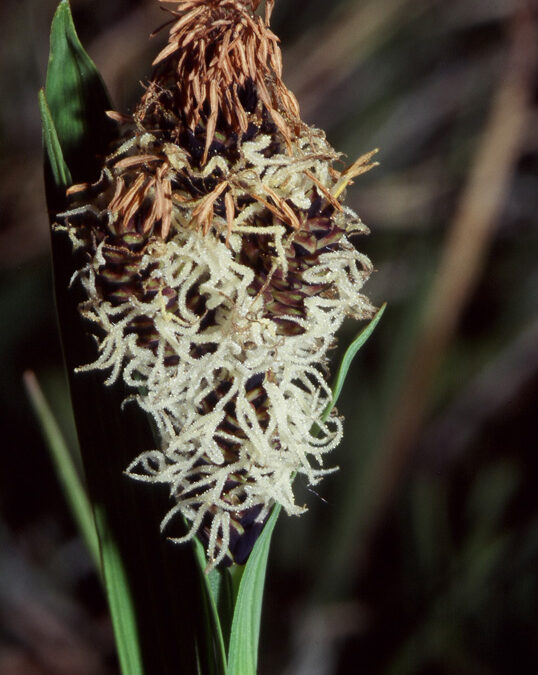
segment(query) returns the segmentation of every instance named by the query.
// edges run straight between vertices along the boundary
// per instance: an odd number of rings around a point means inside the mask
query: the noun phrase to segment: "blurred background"
[[[377,267],[366,291],[377,304],[389,303],[380,325],[353,365],[338,409],[346,416],[345,439],[332,458],[342,469],[325,480],[316,492],[299,489],[298,501],[309,505],[307,517],[279,519],[271,555],[262,632],[260,675],[420,674],[489,675],[538,672],[538,314],[538,265],[537,5],[530,0],[277,0],[272,28],[282,37],[286,81],[298,97],[305,121],[326,130],[330,142],[351,163],[358,155],[378,147],[380,166],[356,181],[347,197],[372,232],[357,243]],[[45,80],[49,26],[57,0],[3,0],[0,6],[0,83],[3,92],[0,122],[0,336],[2,444],[0,466],[0,674],[5,675],[108,675],[117,672],[111,629],[99,583],[66,506],[22,384],[23,371],[34,369],[70,440],[74,439],[54,313],[36,92]],[[147,41],[148,33],[166,20],[154,0],[71,0],[80,37],[101,70],[118,110],[131,111],[163,36]],[[344,325],[334,357],[336,363],[358,326]]]

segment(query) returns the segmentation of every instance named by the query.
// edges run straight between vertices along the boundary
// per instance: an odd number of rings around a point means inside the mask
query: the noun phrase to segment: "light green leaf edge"
[[[70,172],[65,161],[54,122],[46,98],[45,92],[42,88],[39,93],[39,108],[41,117],[44,147],[46,152],[54,183],[58,189],[65,190],[72,184],[72,180]]]
[[[273,510],[245,565],[240,580],[236,600],[229,645],[227,675],[256,675],[261,618],[261,612],[267,564],[272,535],[281,509],[281,505],[276,505]]]
[[[61,431],[47,402],[35,375],[32,371],[26,371],[23,376],[24,385],[45,440],[61,486],[76,523],[97,569],[101,570],[101,563],[98,538],[92,509],[82,482],[77,471],[73,458],[65,442]]]
[[[355,356],[371,335],[379,322],[388,304],[384,303],[370,322],[357,336],[349,346],[346,351],[342,360],[336,377],[332,387],[333,393],[332,398],[321,420],[325,421],[336,404],[338,400],[345,382],[351,364]]]

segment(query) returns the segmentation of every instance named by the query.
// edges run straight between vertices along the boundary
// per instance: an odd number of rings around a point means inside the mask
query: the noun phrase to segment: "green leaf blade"
[[[33,372],[28,371],[24,375],[24,383],[33,408],[40,425],[58,477],[74,519],[85,542],[98,571],[102,574],[114,630],[122,675],[143,675],[142,661],[140,653],[135,614],[127,579],[120,554],[107,525],[104,510],[97,505],[93,511],[82,482],[78,474],[74,461],[48,403]]]
[[[386,308],[386,303],[384,303],[370,322],[357,336],[348,347],[341,362],[338,372],[332,387],[333,394],[330,404],[328,405],[323,417],[323,422],[327,419],[331,411],[335,406],[339,398],[352,362],[358,352],[370,337],[380,320]]]
[[[92,509],[84,487],[77,470],[74,461],[48,403],[33,372],[27,371],[24,375],[24,384],[35,414],[40,426],[60,483],[74,519],[97,569],[100,570],[100,559],[99,544]]]
[[[107,595],[121,668],[123,675],[142,675],[144,670],[141,647],[143,637],[138,629],[137,598],[133,591],[133,565],[126,554],[125,536],[121,543],[119,534],[125,529],[118,526],[119,515],[114,519],[106,493],[94,476],[103,472],[95,448],[106,448],[113,435],[102,431],[99,423],[97,386],[87,380],[85,383],[74,377],[74,367],[89,360],[87,338],[80,324],[77,297],[70,292],[68,284],[76,265],[69,242],[60,240],[53,234],[52,238],[57,305],[78,430],[90,497],[86,497],[86,510],[91,512],[94,540],[94,557],[98,557]],[[68,0],[60,0],[51,27],[49,60],[45,92],[40,92],[39,103],[42,120],[45,151],[45,174],[49,212],[52,217],[67,206],[66,189],[74,183],[91,181],[97,178],[114,136],[115,126],[104,112],[112,106],[100,74],[80,43],[74,25]],[[94,414],[91,422],[81,427],[90,392],[95,395],[91,409]]]
[[[110,142],[114,136],[115,126],[104,112],[112,107],[106,87],[96,67],[82,46],[76,32],[68,0],[62,0],[59,4],[52,21],[50,40],[50,51],[46,82],[46,96],[62,150],[74,182],[94,180],[98,176],[102,163],[102,156],[108,154]]]
[[[231,631],[228,655],[228,666],[227,675],[256,675],[264,585],[268,558],[272,534],[281,509],[281,505],[276,505],[273,510],[245,565],[239,582]]]

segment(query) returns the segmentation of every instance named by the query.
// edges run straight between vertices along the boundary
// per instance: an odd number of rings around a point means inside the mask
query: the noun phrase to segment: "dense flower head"
[[[361,289],[371,270],[371,263],[348,239],[367,230],[356,214],[341,203],[341,195],[351,179],[369,168],[372,152],[343,172],[334,167],[338,157],[321,132],[302,123],[296,100],[282,83],[279,45],[268,24],[273,2],[266,2],[264,19],[254,14],[260,0],[184,0],[173,4],[169,42],[155,61],[155,71],[132,118],[113,113],[122,123],[123,140],[106,160],[99,183],[71,187],[72,209],[58,216],[59,225],[87,255],[87,262],[77,275],[87,297],[79,309],[98,341],[98,359],[79,370],[101,369],[108,372],[107,384],[121,378],[134,391],[132,398],[153,418],[160,445],[139,455],[126,470],[134,479],[168,485],[174,504],[162,522],[163,529],[177,513],[190,525],[183,541],[198,533],[206,544],[210,566],[226,561],[244,562],[272,506],[279,502],[290,515],[305,510],[294,502],[293,483],[296,474],[315,485],[328,471],[323,458],[342,438],[341,420],[334,411],[325,419],[331,393],[327,380],[326,355],[344,318],[365,319],[374,311]]]

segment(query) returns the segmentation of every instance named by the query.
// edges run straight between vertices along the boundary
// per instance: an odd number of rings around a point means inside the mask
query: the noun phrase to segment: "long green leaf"
[[[45,398],[35,375],[32,371],[26,371],[24,375],[24,384],[36,416],[39,422],[59,480],[73,516],[81,534],[94,561],[97,571],[101,569],[99,545],[92,509],[85,490],[74,463],[73,458],[65,442],[61,431]]]
[[[231,631],[228,655],[228,666],[227,675],[256,675],[262,603],[267,563],[272,534],[281,508],[278,504],[273,510],[245,565],[239,583]]]
[[[50,51],[45,92],[41,92],[39,99],[46,155],[45,172],[47,199],[51,216],[66,207],[65,189],[74,182],[93,180],[98,174],[103,155],[107,154],[114,124],[104,114],[111,106],[107,92],[99,73],[81,45],[76,33],[68,1],[62,0],[58,6],[51,26]],[[104,506],[106,499],[96,498],[97,494],[105,494],[95,489],[94,469],[88,473],[96,439],[94,421],[90,435],[81,433],[80,405],[75,412],[86,473],[89,478],[91,501],[95,516],[100,552],[100,564],[107,594],[121,667],[123,675],[141,675],[143,671],[136,616],[128,578],[116,536],[117,528],[112,528],[108,510]],[[67,244],[56,237],[52,237],[57,303],[72,392],[81,388],[73,379],[73,367],[87,361],[87,357],[80,357],[86,338],[80,329],[72,330],[72,321],[78,321],[77,300],[68,290],[68,282],[76,264]],[[84,398],[84,404],[88,406],[87,385],[81,384],[84,391],[76,394],[74,398]],[[107,442],[101,444],[102,452],[106,451]],[[91,410],[97,413],[95,401]]]

